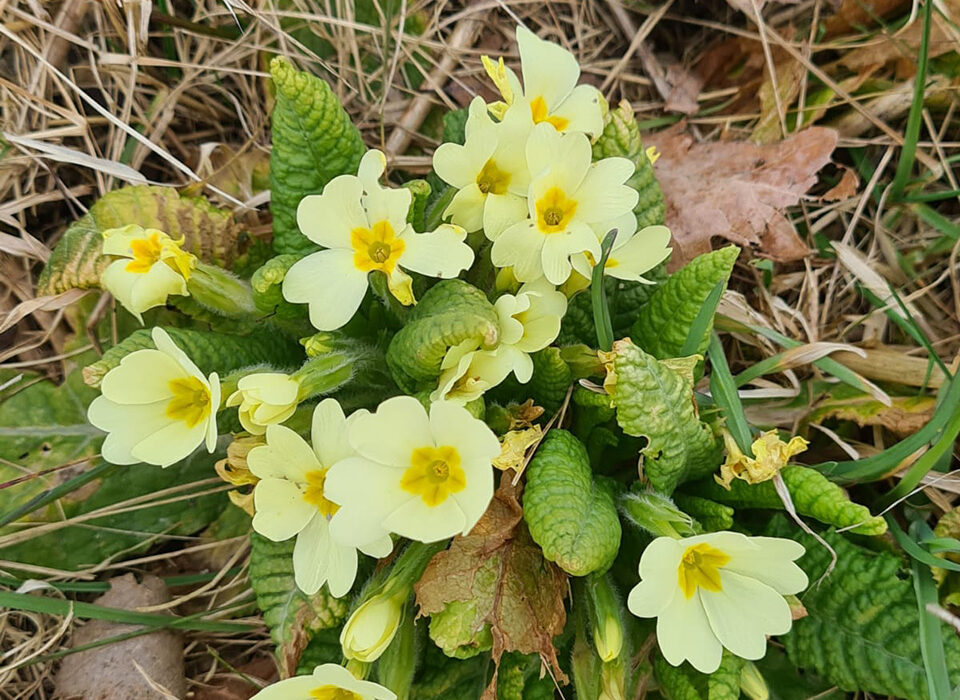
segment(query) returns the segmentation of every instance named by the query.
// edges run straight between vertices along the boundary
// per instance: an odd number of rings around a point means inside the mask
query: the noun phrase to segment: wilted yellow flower
[[[300,383],[287,374],[271,372],[249,374],[238,381],[237,389],[227,398],[226,407],[238,406],[239,421],[246,431],[254,435],[261,435],[265,433],[267,426],[284,422],[294,413],[299,402]]]
[[[539,425],[535,425],[529,428],[521,430],[513,430],[505,434],[501,443],[501,452],[493,461],[493,466],[501,470],[512,469],[519,473],[522,469],[528,449],[539,442],[543,436],[543,432]]]
[[[187,282],[196,263],[196,257],[180,248],[185,239],[175,240],[162,231],[155,229],[145,229],[137,224],[123,227],[104,230],[103,254],[120,257],[109,265],[101,276],[102,285],[132,314],[142,322],[141,313],[151,308],[164,305],[169,295],[188,295]]]
[[[724,431],[723,437],[727,453],[726,461],[720,466],[720,476],[715,476],[716,482],[728,489],[735,477],[753,484],[772,479],[789,461],[793,456],[806,450],[808,443],[804,438],[797,436],[792,437],[789,442],[783,442],[775,429],[763,434],[752,443],[753,458],[744,455],[729,432]]]

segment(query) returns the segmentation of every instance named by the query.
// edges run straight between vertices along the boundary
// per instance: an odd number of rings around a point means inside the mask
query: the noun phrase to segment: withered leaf
[[[719,237],[742,246],[753,246],[763,255],[778,261],[793,261],[804,257],[810,252],[784,214],[785,209],[798,203],[801,197],[817,180],[816,173],[828,162],[837,142],[837,132],[823,127],[810,127],[776,144],[761,145],[745,142],[694,143],[691,135],[676,129],[644,135],[644,144],[655,146],[661,154],[654,167],[666,202],[666,223],[674,235],[674,253],[671,264],[674,268],[711,249],[711,239]]]
[[[522,511],[509,475],[504,475],[489,508],[468,536],[455,538],[450,547],[433,558],[415,588],[421,615],[440,613],[449,604],[456,601],[471,601],[475,603],[474,630],[489,625],[493,640],[492,655],[497,665],[504,652],[537,653],[552,670],[557,682],[568,682],[560,666],[552,639],[563,630],[566,617],[563,600],[566,590],[566,574],[553,564],[544,560],[541,550],[531,539],[522,518]],[[496,672],[485,693],[484,698],[496,697]]]

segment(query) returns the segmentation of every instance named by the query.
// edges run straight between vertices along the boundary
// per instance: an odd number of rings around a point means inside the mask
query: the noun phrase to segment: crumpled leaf
[[[859,427],[872,426],[880,426],[903,438],[910,435],[922,428],[931,419],[936,401],[934,396],[890,396],[890,405],[884,404],[868,394],[858,394],[851,396],[848,391],[841,392],[833,391],[830,396],[818,403],[806,418],[804,422],[817,423],[830,418],[855,422]]]
[[[720,461],[717,442],[709,428],[698,419],[693,394],[693,369],[700,356],[661,361],[644,352],[627,339],[614,342],[612,351],[601,355],[609,371],[604,385],[617,412],[617,422],[626,434],[647,438],[648,444],[641,450],[644,456],[643,471],[650,483],[660,492],[669,495],[679,483],[713,472]]]
[[[776,72],[776,89],[774,89],[774,82],[768,78],[757,91],[760,102],[761,116],[751,135],[753,141],[759,144],[770,144],[781,140],[783,135],[778,102],[786,120],[789,107],[799,94],[806,68],[798,61],[788,60],[778,66]]]
[[[312,596],[304,595],[295,584],[292,557],[295,541],[273,542],[253,532],[250,536],[251,548],[249,569],[251,586],[264,619],[276,647],[275,652],[283,679],[293,675],[297,667],[299,658],[311,638],[319,631],[337,626],[345,619],[349,606],[349,598],[339,599],[332,597],[325,586]]]
[[[57,697],[89,700],[108,700],[112,698],[137,698],[160,697],[154,686],[163,688],[175,697],[184,697],[188,687],[184,673],[183,640],[181,634],[169,629],[160,629],[150,633],[96,647],[66,656],[56,677]],[[171,597],[164,582],[155,576],[146,575],[140,583],[130,573],[109,580],[111,589],[93,602],[104,607],[132,610],[168,602]],[[71,646],[75,648],[133,632],[141,628],[135,625],[120,624],[103,620],[91,620],[78,629],[71,639]]]
[[[143,185],[125,187],[108,193],[99,199],[85,215],[69,226],[54,249],[38,280],[37,295],[57,294],[72,288],[100,288],[100,274],[111,261],[111,257],[102,255],[102,231],[134,223],[147,228],[158,228],[175,239],[185,237],[183,248],[203,260],[227,267],[236,256],[240,228],[230,212],[214,207],[204,198],[181,195],[175,188]]]
[[[720,237],[742,246],[754,246],[762,254],[779,261],[799,260],[808,254],[808,249],[783,213],[786,208],[797,204],[804,193],[817,182],[816,173],[828,162],[837,142],[837,132],[823,127],[810,127],[774,145],[759,146],[746,142],[736,142],[695,144],[691,135],[674,129],[645,136],[646,143],[657,147],[662,154],[654,166],[666,203],[666,224],[673,233],[674,250],[671,265],[676,267],[711,249],[711,239]]]
[[[559,664],[553,640],[563,629],[566,618],[563,600],[566,590],[566,575],[556,566],[544,560],[539,547],[532,541],[522,520],[524,515],[509,477],[501,478],[500,485],[487,511],[468,536],[455,538],[449,549],[436,555],[415,587],[421,615],[440,614],[452,604],[465,603],[475,608],[471,624],[462,626],[461,632],[469,643],[475,630],[490,629],[493,662],[498,663],[505,652],[536,653],[551,667],[556,678],[565,683],[567,679]],[[492,699],[495,695],[497,672],[483,696]],[[457,646],[457,639],[435,639],[440,646],[450,648]]]

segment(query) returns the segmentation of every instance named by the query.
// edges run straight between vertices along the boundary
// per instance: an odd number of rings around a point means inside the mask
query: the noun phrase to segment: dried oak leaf
[[[837,131],[822,127],[810,127],[776,144],[761,145],[745,142],[694,143],[691,135],[676,129],[644,135],[644,145],[655,146],[661,155],[654,167],[666,202],[666,222],[674,235],[674,253],[670,266],[677,267],[711,249],[711,239],[719,237],[742,246],[756,246],[762,255],[782,262],[802,259],[810,252],[783,213],[786,208],[797,204],[804,193],[817,182],[816,173],[828,162],[837,142]]]
[[[443,611],[447,605],[456,601],[470,601],[475,604],[474,630],[489,625],[492,638],[492,657],[497,665],[504,652],[538,653],[545,664],[550,666],[558,683],[568,681],[559,664],[553,638],[563,630],[566,617],[563,599],[567,588],[565,572],[543,558],[541,550],[531,539],[522,518],[522,511],[510,476],[503,476],[489,508],[468,536],[455,538],[448,550],[435,555],[415,588],[421,615],[430,615]],[[496,671],[483,697],[495,698],[497,676]]]

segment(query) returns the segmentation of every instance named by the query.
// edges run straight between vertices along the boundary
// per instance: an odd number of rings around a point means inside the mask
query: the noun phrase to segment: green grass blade
[[[93,480],[104,477],[111,471],[121,467],[102,461],[100,463],[75,477],[55,487],[42,492],[23,505],[11,511],[0,514],[0,527],[7,525],[52,502],[80,488]]]
[[[934,445],[915,462],[903,476],[898,484],[889,493],[884,499],[884,504],[889,504],[907,495],[920,483],[922,479],[934,466],[939,460],[951,450],[956,439],[960,432],[960,411],[954,411],[950,416],[946,426]]]
[[[889,194],[892,201],[898,201],[908,181],[915,160],[921,125],[929,54],[929,43],[933,5],[933,0],[924,0],[921,36],[913,96],[902,147],[895,175],[890,188]]]
[[[693,322],[680,352],[681,358],[695,353],[712,320],[725,287],[725,282],[718,282],[708,295]]]
[[[726,420],[726,426],[734,438],[742,452],[748,456],[752,456],[751,444],[752,436],[737,390],[735,383],[728,366],[719,337],[716,333],[712,333],[707,351],[711,362],[712,369],[710,379],[710,385],[711,393]]]
[[[603,275],[605,266],[617,234],[617,230],[613,229],[604,238],[601,246],[602,256],[593,269],[591,283],[591,302],[599,349],[603,351],[610,351],[614,340],[611,320],[603,282]]]
[[[960,572],[960,564],[943,558],[936,557],[900,528],[894,517],[889,513],[883,517],[887,522],[890,533],[905,552],[913,559],[925,565]]]
[[[950,700],[955,697],[952,691],[946,661],[941,630],[941,621],[926,608],[929,604],[937,605],[939,601],[937,586],[932,576],[930,567],[915,558],[912,560],[913,578],[919,612],[919,626],[921,651],[927,680],[929,695],[932,700]],[[911,534],[915,533],[915,528],[911,526]]]

